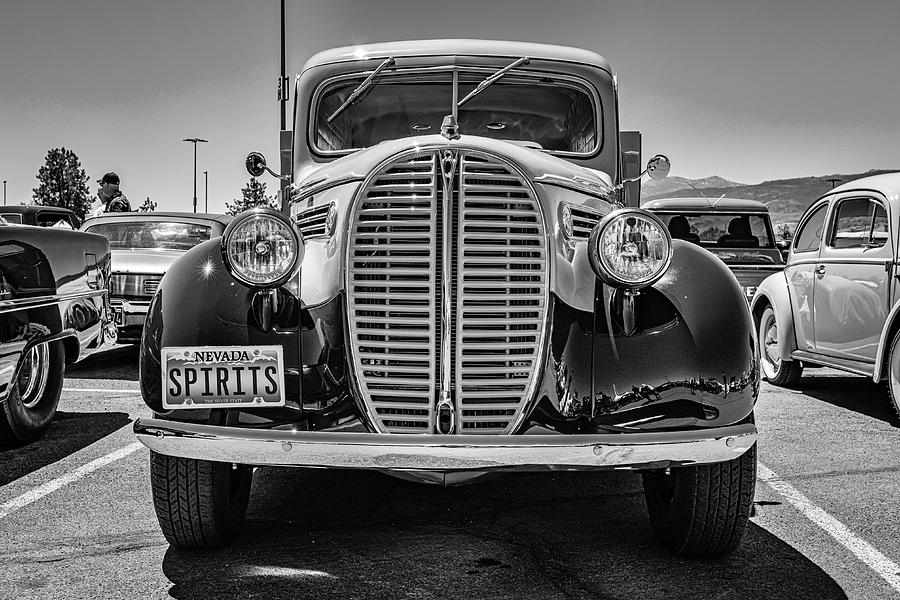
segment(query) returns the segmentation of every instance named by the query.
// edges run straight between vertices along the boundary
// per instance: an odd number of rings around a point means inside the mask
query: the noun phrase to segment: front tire
[[[61,341],[38,343],[24,353],[20,359],[16,372],[10,385],[10,392],[5,402],[0,403],[0,445],[20,445],[37,440],[47,431],[56,413],[62,388],[65,362],[65,351]]]
[[[237,538],[246,515],[252,481],[252,469],[245,467],[234,468],[232,464],[168,456],[151,452],[151,484],[155,509],[160,526],[166,539],[171,545],[186,549],[217,548],[228,545]]]
[[[762,314],[758,326],[757,336],[759,348],[761,370],[764,378],[774,385],[783,387],[796,385],[801,379],[803,367],[799,361],[782,360],[778,343],[778,325],[774,310],[769,305]]]
[[[756,467],[756,444],[738,458],[720,463],[656,470],[642,473],[645,497],[652,528],[664,546],[674,554],[686,557],[720,557],[731,553],[739,544],[751,512],[755,489]]]
[[[900,332],[896,332],[892,340],[888,360],[888,386],[891,403],[896,416],[900,418]]]

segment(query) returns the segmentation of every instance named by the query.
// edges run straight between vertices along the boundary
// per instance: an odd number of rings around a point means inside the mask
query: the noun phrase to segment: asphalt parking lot
[[[373,473],[263,469],[257,472],[245,534],[237,546],[217,552],[183,552],[170,549],[159,531],[150,498],[147,450],[133,441],[131,421],[146,413],[138,392],[135,350],[125,347],[105,352],[68,371],[58,417],[47,437],[27,447],[0,453],[0,598],[541,598],[820,598],[900,598],[900,539],[897,535],[900,458],[898,423],[891,413],[883,386],[828,370],[810,371],[796,390],[782,390],[764,384],[757,414],[761,435],[755,513],[739,551],[722,561],[689,561],[670,557],[654,541],[645,512],[639,478],[628,472],[509,475],[471,486],[445,489],[414,484]]]

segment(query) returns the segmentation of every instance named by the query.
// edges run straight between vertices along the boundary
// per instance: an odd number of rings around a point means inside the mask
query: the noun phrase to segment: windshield
[[[365,79],[361,76],[334,83],[325,88],[318,100],[314,122],[314,144],[320,152],[342,152],[371,146],[383,141],[412,136],[439,133],[443,118],[453,111],[453,72],[445,71],[413,74],[382,74],[351,104],[347,105],[328,121]],[[460,133],[501,139],[534,143],[548,151],[586,154],[594,153],[600,145],[598,121],[594,100],[585,87],[567,79],[547,77],[526,77],[507,74],[463,104],[457,111]],[[492,71],[460,72],[457,98],[464,99]]]
[[[730,213],[726,214],[721,213],[709,214],[685,213],[672,215],[661,215],[673,238],[684,239],[711,248],[775,248],[772,229],[767,215]]]
[[[181,250],[187,250],[202,242],[211,239],[211,227],[192,223],[141,221],[139,222],[121,222],[103,223],[88,227],[86,231],[104,236],[108,239],[111,248],[151,248]]]

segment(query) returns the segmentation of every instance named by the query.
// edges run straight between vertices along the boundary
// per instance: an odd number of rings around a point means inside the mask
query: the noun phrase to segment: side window
[[[862,248],[874,248],[883,246],[887,240],[887,217],[884,207],[879,203],[869,198],[851,198],[839,202],[836,208],[833,229],[827,245],[837,249]]]
[[[823,203],[820,207],[818,207],[802,225],[795,237],[794,252],[806,252],[818,250],[822,237],[825,217],[826,213],[827,203]]]

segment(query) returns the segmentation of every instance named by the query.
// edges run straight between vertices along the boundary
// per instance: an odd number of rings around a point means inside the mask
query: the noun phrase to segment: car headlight
[[[304,249],[299,237],[287,217],[275,210],[263,208],[256,208],[240,214],[227,226],[222,239],[222,250],[225,263],[234,277],[247,285],[259,287],[278,287],[288,280],[303,257]]]
[[[591,233],[588,246],[590,262],[597,276],[610,285],[628,289],[637,289],[651,285],[663,275],[671,262],[672,252],[671,237],[666,227],[658,217],[641,209],[625,208],[611,212],[601,220]]]

